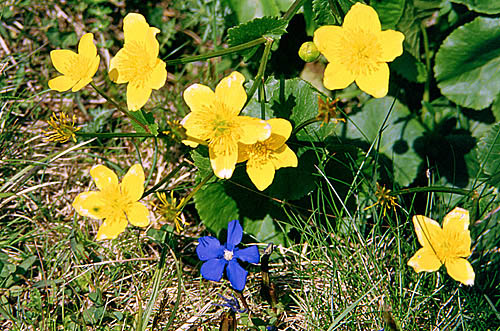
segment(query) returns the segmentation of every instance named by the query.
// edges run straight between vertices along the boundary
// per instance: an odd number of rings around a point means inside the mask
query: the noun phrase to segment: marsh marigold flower
[[[213,281],[220,281],[223,275],[225,268],[227,277],[235,290],[242,291],[245,286],[248,273],[238,262],[237,259],[251,263],[258,263],[260,259],[259,251],[257,246],[253,246],[243,249],[236,247],[241,241],[243,233],[242,228],[238,220],[233,220],[228,224],[227,241],[225,245],[221,245],[217,238],[210,236],[198,238],[199,244],[196,249],[197,254],[200,260],[205,262],[201,268],[201,274],[205,279]]]
[[[123,178],[122,183],[119,183],[116,174],[106,166],[98,165],[91,169],[90,173],[99,191],[92,191],[80,193],[75,199],[72,205],[80,215],[96,219],[105,219],[98,231],[97,236],[97,240],[108,239],[114,239],[125,230],[128,222],[135,226],[144,227],[149,224],[149,212],[146,206],[138,201],[143,196],[145,178],[143,169],[141,165],[137,164],[130,168]]]
[[[238,158],[238,142],[246,144],[253,144],[257,142],[266,140],[271,135],[271,127],[265,120],[244,116],[238,116],[246,101],[247,96],[243,86],[244,76],[237,72],[233,72],[216,86],[215,93],[207,86],[200,84],[191,85],[184,92],[184,99],[191,111],[181,122],[186,129],[186,134],[191,137],[208,142],[211,165],[216,176],[223,179],[231,177]],[[182,142],[194,147],[199,144],[188,139]]]
[[[62,75],[52,79],[48,83],[50,89],[62,92],[66,91],[70,89],[74,92],[78,91],[92,81],[92,79],[98,68],[100,59],[97,54],[97,50],[93,42],[93,33],[87,33],[81,37],[78,46],[78,54],[70,50],[54,50],[49,53],[53,64],[57,71],[61,73]]]
[[[296,154],[285,144],[292,131],[292,127],[289,121],[279,118],[267,120],[267,122],[271,127],[271,135],[267,140],[250,145],[243,144],[239,143],[239,149],[238,162],[248,161],[246,166],[246,170],[251,180],[257,188],[261,191],[265,189],[272,183],[276,170],[285,167],[297,167],[298,161]]]
[[[109,76],[111,80],[118,84],[127,83],[127,105],[129,110],[138,110],[147,102],[153,89],[159,89],[164,85],[167,77],[166,64],[162,60],[158,58],[159,50],[159,45],[155,35],[161,31],[154,27],[150,27],[142,15],[135,13],[129,13],[124,19],[123,27],[125,40],[123,48],[119,50],[115,57],[111,59],[109,71]]]
[[[421,215],[413,216],[413,222],[418,240],[422,246],[408,262],[409,266],[413,267],[416,272],[420,272],[424,271],[431,272],[436,271],[444,264],[449,275],[454,279],[466,285],[474,285],[475,274],[471,265],[466,259],[471,253],[470,247],[471,243],[470,231],[468,230],[469,222],[469,215],[468,211],[457,207],[445,216],[442,228],[436,221]]]
[[[347,88],[354,80],[361,90],[377,98],[383,97],[388,93],[389,73],[389,68],[386,62],[390,62],[403,53],[402,43],[405,37],[401,32],[390,30],[382,31],[378,15],[372,7],[359,3],[355,3],[346,15],[342,26],[322,26],[314,32],[314,43],[329,62],[324,73],[324,86],[330,90]]]

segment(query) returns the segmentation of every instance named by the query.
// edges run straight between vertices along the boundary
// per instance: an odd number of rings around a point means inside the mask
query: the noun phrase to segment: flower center
[[[377,36],[370,32],[359,29],[347,30],[338,46],[340,58],[343,64],[349,68],[355,75],[363,74],[364,75],[369,74],[377,68],[381,54],[381,48]]]
[[[154,68],[153,69],[153,64],[148,61],[148,54],[145,45],[136,41],[132,41],[127,43],[122,50],[126,59],[119,68],[120,75],[123,76],[122,78],[128,81],[132,81],[136,85],[140,87],[144,86]]]
[[[232,260],[233,258],[233,251],[228,250],[224,250],[224,259],[228,261]]]
[[[119,215],[122,215],[131,203],[133,203],[128,197],[127,195],[122,193],[119,185],[117,185],[112,187],[108,187],[101,191],[105,196],[105,200],[106,202],[105,207],[108,212],[108,216],[104,218],[113,218]]]
[[[249,159],[250,159],[255,162],[262,162],[268,160],[271,156],[271,151],[264,142],[257,142],[250,147],[248,151],[249,155]]]

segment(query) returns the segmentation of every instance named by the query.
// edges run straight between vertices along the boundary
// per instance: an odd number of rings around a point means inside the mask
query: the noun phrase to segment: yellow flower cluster
[[[223,180],[231,177],[237,162],[243,162],[248,160],[246,168],[250,178],[259,190],[263,190],[271,184],[276,170],[283,167],[296,167],[298,162],[296,155],[285,143],[291,134],[292,126],[286,119],[271,119],[267,121],[247,116],[238,116],[247,99],[246,93],[243,87],[244,76],[238,72],[234,72],[220,81],[214,92],[207,86],[200,84],[191,85],[184,92],[184,99],[191,111],[181,122],[186,129],[188,139],[183,142],[192,147],[196,147],[199,140],[208,142],[210,162],[215,175]]]
[[[153,89],[158,89],[164,86],[167,77],[166,64],[158,58],[159,50],[159,44],[155,36],[161,30],[149,26],[142,14],[130,13],[124,19],[123,25],[125,42],[123,47],[110,62],[109,75],[110,79],[118,84],[127,83],[127,105],[129,110],[137,110],[144,106],[148,100]],[[75,92],[81,89],[91,82],[99,66],[100,59],[93,41],[93,33],[87,33],[80,38],[77,54],[70,50],[53,50],[50,54],[53,65],[62,75],[50,80],[48,84],[50,89],[62,92],[71,89]]]
[[[185,144],[195,148],[200,143],[208,145],[210,162],[215,175],[222,179],[230,179],[238,162],[246,162],[246,172],[259,191],[265,190],[273,181],[276,170],[285,167],[298,167],[297,155],[285,144],[292,132],[292,124],[285,119],[277,118],[266,120],[239,115],[248,98],[243,85],[245,78],[240,72],[233,72],[218,83],[214,91],[202,84],[191,85],[184,92],[183,97],[191,112],[179,123],[169,121],[169,135],[182,138]],[[387,63],[402,54],[403,33],[391,30],[382,31],[378,15],[372,7],[356,2],[346,15],[342,26],[322,26],[314,32],[314,44],[305,45],[300,53],[309,61],[317,57],[316,47],[329,61],[324,74],[324,86],[329,89],[343,89],[354,81],[361,90],[375,97],[383,97],[388,93],[389,71]],[[98,190],[79,193],[72,205],[80,215],[104,220],[97,233],[97,239],[113,239],[123,232],[128,223],[144,228],[150,224],[148,208],[139,201],[143,196],[145,176],[141,165],[137,164],[130,168],[120,184],[115,173],[101,164],[89,170]],[[127,105],[129,110],[138,110],[146,104],[153,90],[163,87],[167,79],[166,63],[159,58],[158,28],[150,27],[142,15],[131,13],[124,18],[124,46],[110,62],[109,77],[115,84],[127,83]],[[471,242],[468,210],[456,208],[445,216],[442,228],[436,221],[421,215],[413,216],[413,224],[421,247],[407,263],[417,272],[436,271],[444,264],[449,275],[454,279],[466,285],[473,285],[475,276],[472,266],[466,259],[471,253]],[[58,91],[78,91],[90,83],[99,66],[100,59],[93,41],[93,33],[87,33],[79,40],[78,53],[68,50],[55,50],[49,53],[54,66],[61,75],[48,81],[49,88]],[[65,114],[53,115],[49,123],[52,129],[46,132],[48,139],[63,142],[75,138],[75,132],[80,129]],[[174,222],[179,233],[186,224],[181,214],[184,199],[179,203],[171,196],[170,202],[164,193],[157,193],[160,203],[155,205],[164,218]],[[336,100],[329,102],[320,98],[318,119],[327,123],[336,116]],[[398,205],[388,189],[377,186],[377,202],[385,211]]]

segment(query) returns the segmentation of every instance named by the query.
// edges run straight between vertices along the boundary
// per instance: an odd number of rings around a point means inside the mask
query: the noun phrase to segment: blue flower
[[[258,263],[260,259],[259,251],[257,246],[251,246],[241,250],[235,246],[241,242],[243,232],[242,228],[238,220],[233,220],[228,224],[227,241],[223,247],[218,239],[211,236],[202,237],[198,239],[199,243],[196,249],[197,254],[200,260],[205,262],[201,268],[201,274],[205,279],[213,281],[220,281],[223,275],[225,268],[227,277],[235,290],[242,291],[245,286],[248,273],[238,262],[237,259],[251,263]]]

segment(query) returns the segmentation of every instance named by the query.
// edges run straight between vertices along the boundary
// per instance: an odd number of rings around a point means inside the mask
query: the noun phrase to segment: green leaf
[[[158,126],[155,122],[152,112],[147,112],[141,109],[142,110],[134,111],[130,112],[139,122],[147,126],[152,134],[156,136],[157,134],[158,136]],[[136,131],[136,132],[140,133],[144,133],[146,132],[143,127],[142,127],[135,122],[136,121],[131,121],[132,125]]]
[[[313,0],[312,7],[317,25],[319,26],[324,25],[329,25],[334,24],[341,25],[344,17],[351,7],[356,1],[352,0]]]
[[[330,4],[329,0],[313,0],[312,7],[314,15],[314,19],[317,25],[320,26],[324,25],[341,24],[342,20],[339,14],[333,12]]]
[[[269,78],[266,83],[265,88],[265,92],[268,102],[265,111],[265,119],[275,118],[284,118],[289,120],[294,128],[298,125],[314,117],[318,114],[318,98],[321,93],[309,83],[299,78],[279,81],[274,78]],[[322,141],[335,132],[335,124],[332,122],[326,125],[316,122],[299,131],[296,136],[299,140],[310,141]],[[261,106],[256,95],[255,95],[241,114],[261,118]]]
[[[390,64],[390,68],[407,80],[413,82],[420,83],[424,83],[426,80],[426,68],[424,64],[408,52],[404,51],[402,55],[398,57]]]
[[[500,13],[500,2],[493,0],[451,0],[452,2],[466,5],[469,9],[477,12],[489,14],[496,14]]]
[[[280,0],[279,3],[275,0],[227,0],[230,7],[236,14],[238,18],[239,22],[247,22],[255,18],[266,16],[276,16],[280,15],[280,6],[282,1]]]
[[[377,11],[383,29],[394,28],[399,21],[403,14],[405,6],[405,0],[376,0],[370,2],[371,6]]]
[[[239,218],[239,211],[236,203],[226,192],[223,183],[219,182],[211,183],[199,190],[194,196],[195,205],[201,220],[202,220],[204,225],[213,233],[218,234],[220,230],[225,229],[230,221]]]
[[[479,155],[479,159],[483,165],[483,170],[486,175],[490,176],[490,183],[500,189],[500,123],[497,123],[490,129],[486,136],[479,140],[478,145]]]
[[[191,151],[191,157],[192,157],[195,164],[199,171],[198,174],[201,178],[204,178],[209,175],[213,172],[209,158],[208,153],[208,148],[199,147],[198,148]]]
[[[454,102],[462,106],[479,110],[488,107],[496,98],[500,91],[500,45],[500,19],[478,17],[473,21],[454,30],[444,41],[436,55],[434,71],[435,77],[442,94]]]
[[[413,148],[415,141],[424,131],[417,121],[411,117],[410,111],[401,103],[391,97],[386,97],[378,99],[371,99],[366,103],[361,112],[351,116],[348,122],[338,129],[339,133],[345,130],[346,134],[346,138],[364,141],[364,145],[365,151],[375,141],[374,149],[383,154],[392,162],[385,163],[387,173],[394,175],[394,180],[403,186],[407,186],[413,182],[417,175],[417,169],[421,162],[420,158]],[[382,125],[386,116],[389,111],[391,112],[383,129]],[[382,129],[380,141],[376,141],[379,137],[379,133]]]
[[[407,0],[402,15],[397,24],[396,29],[404,34],[405,38],[403,44],[403,48],[416,58],[418,59],[420,56],[420,22],[417,18],[417,12],[412,2]]]
[[[286,29],[288,22],[282,19],[273,17],[262,17],[229,29],[228,32],[228,44],[231,46],[235,46],[263,37],[270,37],[277,40],[282,34],[286,33]],[[258,48],[258,46],[256,46],[243,52],[244,56],[248,58],[254,54]]]
[[[275,223],[270,215],[266,215],[262,220],[254,220],[245,218],[243,223],[244,233],[248,234],[254,237],[257,242],[266,243],[272,243],[276,245],[282,244],[283,246],[285,243],[285,235],[282,231],[277,229]]]

